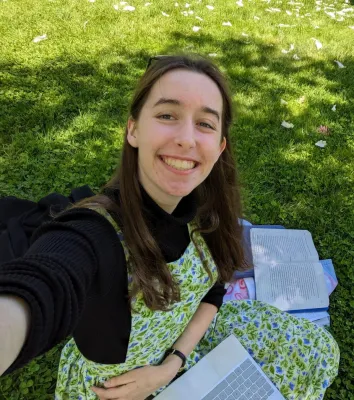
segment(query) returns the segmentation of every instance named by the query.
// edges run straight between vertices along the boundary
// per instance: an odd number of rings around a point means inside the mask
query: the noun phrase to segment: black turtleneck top
[[[106,364],[116,364],[125,362],[131,327],[131,313],[128,300],[127,269],[123,247],[113,226],[108,220],[96,211],[85,208],[73,208],[51,221],[43,224],[35,231],[31,239],[30,247],[24,256],[0,265],[0,294],[13,294],[22,298],[29,304],[31,315],[31,326],[25,344],[16,360],[5,373],[5,375],[21,367],[35,357],[47,351],[68,336],[72,334],[79,349],[85,357],[93,361]],[[141,187],[144,211],[149,227],[161,250],[166,262],[173,262],[180,258],[190,241],[187,224],[196,216],[196,205],[193,194],[183,198],[173,213],[169,214],[159,207]],[[224,284],[216,283],[202,301],[212,304],[220,308],[225,293]],[[119,192],[107,193],[116,200],[119,196]]]

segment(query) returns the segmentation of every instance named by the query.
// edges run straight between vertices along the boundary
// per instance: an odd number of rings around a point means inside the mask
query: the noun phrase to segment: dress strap
[[[109,220],[114,227],[118,234],[122,234],[121,229],[113,218],[104,207],[101,206],[96,203],[89,203],[85,206],[88,208],[97,212]]]

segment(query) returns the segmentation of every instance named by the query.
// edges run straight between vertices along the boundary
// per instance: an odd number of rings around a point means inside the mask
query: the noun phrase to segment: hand
[[[104,400],[108,399],[113,400],[144,400],[158,389],[168,384],[176,375],[181,365],[181,361],[175,356],[168,356],[162,365],[156,366],[147,366],[130,371],[122,375],[110,379],[104,383],[105,388],[92,387],[93,392],[98,396],[100,400]]]

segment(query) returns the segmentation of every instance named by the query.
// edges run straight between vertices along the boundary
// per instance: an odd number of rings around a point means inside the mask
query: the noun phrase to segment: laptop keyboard
[[[247,359],[242,363],[232,372],[206,396],[201,400],[267,400],[274,390],[257,368],[249,359]]]

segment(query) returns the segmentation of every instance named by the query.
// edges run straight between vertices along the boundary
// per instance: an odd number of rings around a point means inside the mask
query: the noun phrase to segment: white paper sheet
[[[319,257],[316,249],[313,243],[312,236],[310,232],[306,230],[271,229],[255,228],[250,231],[253,260],[255,264],[260,263],[278,262],[319,261]]]

